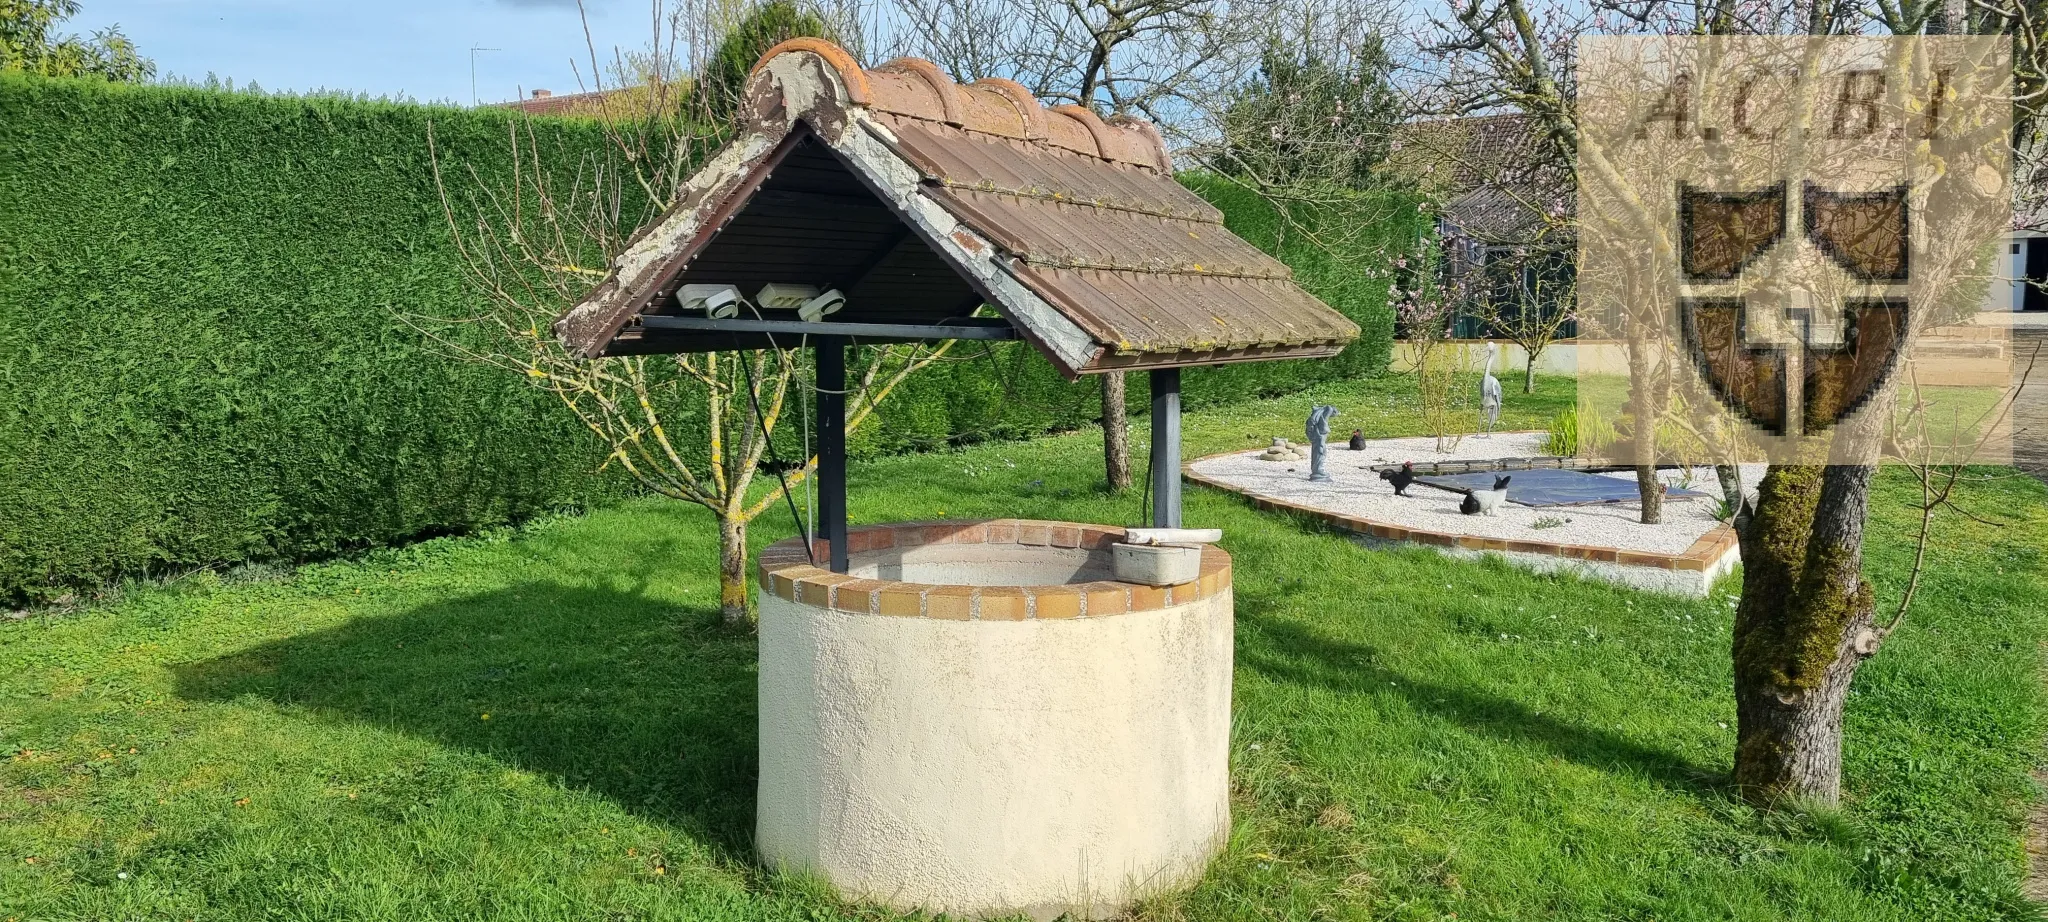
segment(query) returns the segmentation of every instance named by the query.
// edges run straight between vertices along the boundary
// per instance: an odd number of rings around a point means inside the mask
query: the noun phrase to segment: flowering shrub
[[[1452,335],[1461,305],[1469,301],[1477,273],[1457,271],[1459,258],[1469,247],[1468,239],[1452,236],[1441,238],[1426,237],[1411,255],[1396,259],[1397,275],[1388,299],[1394,304],[1396,317],[1408,341],[1426,431],[1435,437],[1438,452],[1454,450],[1470,427],[1463,418],[1474,406],[1469,394],[1457,387],[1457,379],[1465,369],[1461,351],[1444,347]]]

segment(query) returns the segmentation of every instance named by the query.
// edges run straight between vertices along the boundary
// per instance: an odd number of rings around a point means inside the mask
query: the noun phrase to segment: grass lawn
[[[752,635],[717,625],[713,529],[696,508],[647,500],[482,537],[435,541],[281,575],[201,574],[74,614],[0,625],[0,919],[836,919],[887,913],[839,902],[814,882],[768,876],[749,864],[755,761]],[[2027,918],[2020,833],[2047,727],[2040,642],[2048,633],[2048,489],[2008,476],[1971,485],[1960,503],[1994,525],[1943,515],[1922,600],[1905,628],[1863,672],[1849,706],[1845,809],[1797,818],[1758,814],[1730,798],[1729,582],[1715,598],[1688,602],[1409,551],[1377,551],[1218,492],[1189,488],[1189,524],[1222,527],[1238,565],[1234,836],[1197,889],[1141,909],[1151,919],[1633,919],[1953,920]],[[1078,434],[856,465],[851,498],[855,522],[1012,515],[1128,524],[1141,497],[1100,492],[1100,437]],[[1311,398],[1341,407],[1335,429],[1385,437],[1419,430],[1402,380],[1389,378],[1196,414],[1187,419],[1189,456],[1296,435]],[[1895,594],[1910,558],[1912,483],[1896,473],[1882,477],[1868,558],[1883,593]],[[1536,401],[1509,394],[1509,425],[1538,428],[1570,400],[1569,382],[1546,380]],[[791,533],[787,516],[771,512],[755,530],[761,544]]]

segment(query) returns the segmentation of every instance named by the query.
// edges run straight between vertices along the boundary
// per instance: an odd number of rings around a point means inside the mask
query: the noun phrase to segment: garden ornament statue
[[[1380,470],[1380,478],[1389,482],[1392,486],[1396,495],[1406,497],[1406,490],[1416,479],[1412,461],[1403,463],[1399,469]]]
[[[1493,373],[1493,366],[1499,351],[1498,344],[1488,342],[1486,360],[1481,383],[1480,404],[1481,413],[1484,420],[1484,431],[1490,435],[1497,424],[1502,404],[1502,386]]]
[[[1315,405],[1308,418],[1306,428],[1306,435],[1310,452],[1311,470],[1309,480],[1317,482],[1330,481],[1331,477],[1324,469],[1324,462],[1327,449],[1326,443],[1330,429],[1329,420],[1338,415],[1337,408],[1327,405]]]
[[[1348,445],[1349,450],[1356,451],[1364,450],[1365,446],[1365,439],[1360,429],[1354,429],[1350,436]]]
[[[1468,492],[1460,507],[1460,512],[1466,515],[1483,514],[1489,516],[1495,516],[1505,503],[1511,478],[1510,474],[1496,477],[1494,485],[1490,490],[1475,490]]]

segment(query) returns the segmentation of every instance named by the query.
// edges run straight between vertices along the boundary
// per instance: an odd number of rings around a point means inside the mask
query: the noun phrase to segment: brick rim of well
[[[1005,621],[1080,619],[1157,611],[1225,594],[1231,591],[1231,560],[1227,552],[1210,544],[1203,546],[1198,579],[1162,588],[1110,580],[1039,586],[975,586],[858,578],[813,565],[798,536],[765,547],[759,557],[758,574],[761,591],[810,608],[841,613],[967,621],[974,620]],[[1126,530],[1120,527],[1044,520],[992,519],[913,522],[851,528],[848,533],[848,554],[949,543],[972,543],[1102,550],[1122,541]],[[821,561],[829,551],[824,541],[814,540],[813,552]]]

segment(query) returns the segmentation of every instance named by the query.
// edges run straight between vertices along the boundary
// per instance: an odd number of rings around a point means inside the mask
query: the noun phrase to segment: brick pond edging
[[[1200,473],[1193,468],[1202,461],[1244,454],[1241,449],[1206,455],[1183,464],[1183,476],[1193,483],[1243,496],[1259,509],[1308,515],[1352,534],[1384,541],[1413,543],[1455,553],[1498,553],[1511,557],[1551,558],[1555,565],[1536,569],[1560,569],[1582,564],[1594,578],[1646,588],[1680,588],[1688,594],[1704,595],[1713,579],[1728,572],[1736,561],[1739,543],[1732,527],[1724,523],[1710,529],[1682,553],[1669,554],[1601,546],[1499,538],[1434,531],[1338,514],[1329,510],[1289,500],[1264,495]],[[1616,566],[1670,572],[1681,581],[1674,587],[1669,580],[1613,578],[1606,571]]]

